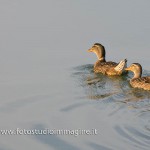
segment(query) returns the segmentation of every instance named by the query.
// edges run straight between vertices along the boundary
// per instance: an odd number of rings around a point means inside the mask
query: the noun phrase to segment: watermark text
[[[76,137],[80,135],[97,135],[98,133],[97,134],[97,129],[47,129],[49,128],[43,129],[25,129],[17,128],[13,130],[8,129],[10,130],[6,129],[0,129],[0,135],[72,135]]]

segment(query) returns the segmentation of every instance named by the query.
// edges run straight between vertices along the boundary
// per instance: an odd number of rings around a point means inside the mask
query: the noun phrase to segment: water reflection
[[[20,99],[15,100],[11,102],[7,103],[4,105],[0,106],[0,112],[11,113],[14,111],[16,111],[21,108],[25,107],[27,105],[32,105],[30,104],[35,103],[39,101],[49,100],[50,99],[50,95],[35,95],[37,96],[32,96]]]
[[[84,66],[79,66],[74,68],[74,71],[72,75],[76,81],[77,81],[78,85],[84,88],[88,98],[91,99],[95,99],[99,100],[111,96],[117,98],[119,101],[119,99],[123,100],[127,102],[132,101],[137,101],[150,98],[150,92],[140,89],[135,89],[130,86],[129,81],[132,75],[132,73],[128,73],[128,75],[118,76],[107,76],[100,74],[95,74],[93,71],[93,65],[82,65]],[[144,75],[148,75],[150,73],[145,71],[144,70]]]
[[[111,148],[107,148],[107,147],[94,143],[91,142],[87,144],[94,150],[113,150]]]
[[[134,127],[128,126],[119,127],[121,126],[115,126],[114,128],[116,131],[126,143],[130,143],[135,146],[139,148],[140,149],[148,149],[149,147],[149,143],[150,137],[147,135],[137,130]]]
[[[72,76],[76,82],[76,86],[81,87],[86,95],[87,100],[96,100],[100,103],[97,103],[95,108],[99,110],[99,117],[102,113],[102,117],[111,119],[113,118],[114,126],[112,122],[111,128],[112,127],[114,131],[118,136],[119,141],[124,143],[129,146],[129,145],[134,149],[139,149],[148,150],[150,146],[150,91],[146,91],[141,89],[132,88],[129,83],[129,79],[132,77],[132,73],[127,73],[129,74],[117,77],[111,77],[100,74],[94,74],[92,65],[84,65],[73,68],[73,72]],[[105,149],[103,150],[115,149],[116,144],[110,148],[105,146],[105,144],[89,143],[87,144],[93,149]],[[145,70],[144,69],[143,76],[149,76],[150,72]]]
[[[40,142],[47,145],[51,148],[54,148],[56,150],[63,150],[61,149],[68,150],[66,149],[71,150],[78,150],[78,147],[74,146],[63,140],[56,135],[35,135],[34,138],[38,140]],[[33,129],[42,130],[47,129],[43,126],[45,125],[40,124],[36,124],[38,125],[33,126]]]
[[[79,102],[81,103],[70,104],[72,105],[66,106],[66,107],[61,109],[61,111],[66,112],[71,111],[77,108],[87,105],[87,103],[83,102]]]

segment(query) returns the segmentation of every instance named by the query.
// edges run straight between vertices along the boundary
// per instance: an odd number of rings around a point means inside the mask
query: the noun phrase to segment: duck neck
[[[101,52],[97,51],[95,52],[98,59],[99,60],[103,62],[107,61],[105,60],[105,56],[102,55]]]
[[[134,80],[136,78],[140,78],[142,73],[141,71],[134,71],[134,78],[133,76]]]
[[[105,58],[103,57],[97,59],[102,62],[106,62]]]

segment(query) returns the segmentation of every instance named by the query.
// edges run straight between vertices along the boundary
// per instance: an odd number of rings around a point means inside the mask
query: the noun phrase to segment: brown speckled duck
[[[150,90],[150,76],[142,77],[141,78],[142,72],[142,66],[138,63],[134,63],[129,67],[124,70],[132,71],[134,74],[134,76],[130,81],[131,86],[135,88],[141,88],[145,90]]]
[[[125,73],[127,72],[123,70],[127,67],[126,66],[127,60],[125,59],[121,61],[118,63],[110,61],[107,62],[105,58],[105,54],[106,54],[104,46],[99,43],[95,43],[92,47],[92,48],[89,49],[88,52],[93,52],[97,55],[98,59],[98,60],[94,65],[94,72],[99,73],[99,72],[107,75],[122,75],[120,74]]]

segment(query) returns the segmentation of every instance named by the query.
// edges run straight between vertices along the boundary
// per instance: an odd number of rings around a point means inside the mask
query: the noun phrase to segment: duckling
[[[135,88],[141,88],[145,90],[150,90],[150,76],[142,77],[141,78],[142,72],[142,66],[138,63],[132,63],[134,64],[130,64],[132,65],[124,70],[132,71],[134,74],[134,76],[130,81],[131,86]]]
[[[105,58],[106,53],[105,51],[105,47],[99,43],[95,43],[92,47],[92,48],[89,49],[88,52],[94,52],[96,55],[98,59],[98,60],[94,65],[94,72],[99,73],[99,72],[104,74],[107,75],[122,75],[120,74],[125,73],[128,71],[124,71],[124,68],[126,68],[127,62],[127,60],[125,59],[121,61],[119,62],[121,63],[118,63],[110,61],[107,62]]]

